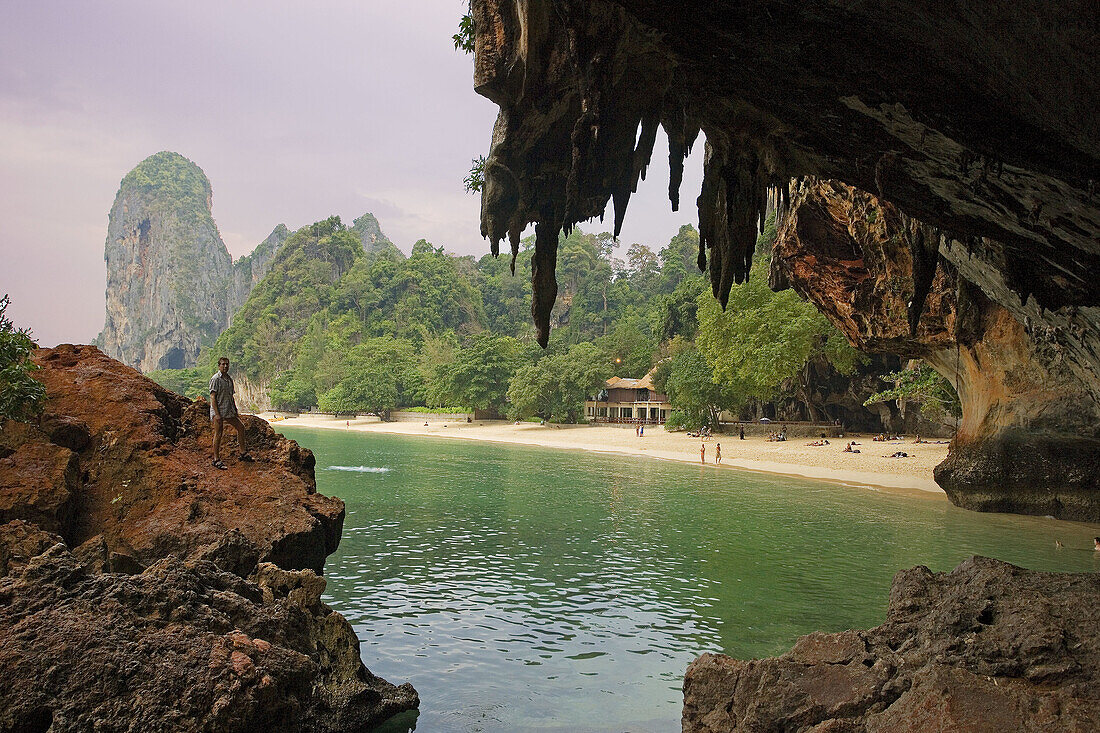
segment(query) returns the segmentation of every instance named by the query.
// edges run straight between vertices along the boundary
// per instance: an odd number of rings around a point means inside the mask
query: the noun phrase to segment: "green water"
[[[1100,527],[1036,518],[966,512],[937,497],[914,497],[859,488],[650,459],[471,442],[279,427],[281,431],[316,452],[318,491],[343,498],[347,506],[343,540],[326,565],[327,601],[355,625],[366,666],[393,682],[411,681],[422,697],[417,731],[678,731],[682,700],[680,679],[688,663],[703,651],[721,651],[744,659],[783,653],[800,634],[881,624],[893,573],[919,564],[946,571],[971,554],[982,554],[1039,570],[1100,571],[1091,539]]]

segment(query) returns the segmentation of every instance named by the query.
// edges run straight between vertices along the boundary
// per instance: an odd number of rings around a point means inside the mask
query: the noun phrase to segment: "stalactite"
[[[536,339],[540,346],[547,348],[550,330],[550,316],[556,299],[558,287],[556,279],[556,260],[558,244],[558,235],[561,225],[556,216],[549,215],[539,220],[536,224],[535,252],[532,258],[532,285],[533,289],[532,314],[536,327]]]

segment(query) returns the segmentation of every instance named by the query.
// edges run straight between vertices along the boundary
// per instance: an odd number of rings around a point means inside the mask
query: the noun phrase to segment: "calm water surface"
[[[362,642],[362,659],[372,671],[394,682],[412,681],[422,699],[416,731],[679,731],[682,673],[693,658],[709,650],[746,658],[780,654],[804,633],[875,626],[883,621],[890,580],[897,570],[920,564],[947,571],[971,554],[982,554],[1038,570],[1100,571],[1091,539],[1099,527],[1035,518],[974,513],[955,508],[945,500],[649,459],[442,439],[414,438],[279,426],[280,431],[316,452],[318,490],[347,502],[342,544],[326,565],[326,601],[351,620]],[[392,729],[409,730],[408,720]]]

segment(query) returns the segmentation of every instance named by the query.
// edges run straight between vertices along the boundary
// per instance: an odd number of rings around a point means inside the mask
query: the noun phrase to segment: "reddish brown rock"
[[[63,533],[70,531],[74,512],[74,494],[79,491],[79,466],[75,455],[69,449],[47,443],[27,442],[14,449],[6,458],[0,459],[0,523],[20,518],[35,523],[48,531]]]
[[[227,430],[228,471],[219,471],[211,465],[211,430],[205,401],[191,403],[89,346],[64,345],[36,352],[35,361],[43,368],[35,374],[47,387],[45,432],[33,431],[9,422],[0,433],[0,443],[22,446],[6,458],[0,486],[0,517],[45,522],[43,512],[31,508],[43,491],[57,507],[43,507],[57,517],[41,526],[60,533],[72,548],[100,535],[110,550],[145,566],[171,553],[183,558],[207,558],[246,576],[258,561],[271,561],[287,569],[308,568],[321,573],[325,557],[337,548],[343,519],[343,502],[316,493],[312,453],[275,434],[261,419],[243,417],[255,463],[237,461],[234,431]],[[65,501],[80,503],[75,517],[67,516]],[[28,507],[23,513],[6,507],[17,501]],[[67,500],[57,486],[66,486],[71,495]],[[76,460],[66,465],[67,455]]]
[[[411,686],[396,687],[370,673],[359,659],[358,641],[348,621],[321,602],[323,560],[338,547],[344,502],[315,493],[312,453],[281,437],[257,418],[245,417],[252,464],[230,458],[228,471],[212,467],[207,405],[177,396],[91,347],[66,345],[36,352],[37,377],[47,385],[45,411],[37,426],[8,422],[0,427],[0,520],[0,602],[0,670],[0,731],[181,730],[359,731],[419,704]],[[234,455],[235,437],[228,437],[227,454]]]
[[[1100,729],[1100,626],[1095,623],[1095,604],[1100,595],[1100,575],[1038,573],[986,558],[973,557],[949,573],[934,574],[922,567],[899,572],[894,580],[885,624],[873,629],[803,636],[789,653],[773,659],[740,661],[714,654],[705,654],[691,664],[684,679],[683,733],[727,733],[731,731],[897,732],[914,731],[1082,731]]]
[[[956,504],[972,509],[1028,513],[1091,521],[1100,518],[1100,382],[1083,378],[1091,358],[1050,343],[1037,342],[1021,315],[987,298],[938,252],[941,234],[901,214],[894,206],[840,182],[807,180],[792,186],[791,209],[779,232],[772,257],[772,283],[788,285],[810,300],[861,350],[924,358],[955,386],[962,405],[962,417],[947,460],[936,469],[936,479]],[[931,280],[913,330],[908,305],[918,297],[917,239],[931,243]]]

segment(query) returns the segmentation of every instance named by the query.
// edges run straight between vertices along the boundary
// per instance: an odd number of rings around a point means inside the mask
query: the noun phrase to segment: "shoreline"
[[[874,490],[884,490],[947,499],[932,477],[932,469],[946,457],[948,446],[943,443],[914,443],[911,439],[883,442],[872,441],[870,437],[857,434],[831,440],[828,446],[808,446],[810,438],[771,443],[760,437],[747,437],[742,442],[736,435],[720,434],[704,440],[666,431],[660,426],[648,426],[644,436],[639,438],[631,428],[605,425],[560,425],[481,420],[473,423],[435,422],[426,414],[426,422],[382,422],[376,418],[341,419],[303,415],[280,419],[272,412],[257,414],[277,430],[281,425],[336,430],[469,440],[654,458],[700,465],[700,443],[705,446],[705,468],[736,469],[795,477]],[[844,444],[856,440],[861,453],[843,453]],[[714,463],[716,444],[722,444],[722,463]],[[898,450],[908,453],[907,459],[887,457]]]

